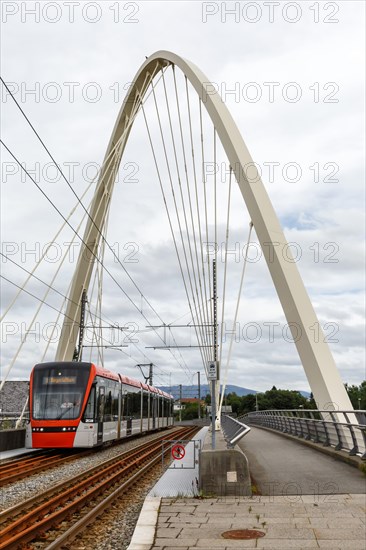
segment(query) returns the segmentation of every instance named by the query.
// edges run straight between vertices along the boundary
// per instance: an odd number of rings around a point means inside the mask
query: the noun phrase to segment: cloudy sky
[[[2,2],[2,76],[77,193],[87,207],[94,185],[86,191],[104,157],[106,147],[126,90],[146,57],[158,50],[170,50],[194,62],[213,82],[232,114],[259,169],[269,195],[297,259],[297,264],[344,382],[359,384],[365,378],[364,347],[364,3],[360,1],[314,2]],[[104,272],[102,324],[118,323],[131,329],[119,336],[104,328],[105,343],[128,346],[103,352],[106,367],[137,377],[136,363],[155,363],[155,384],[191,384],[196,372],[204,370],[198,349],[156,350],[151,348],[163,345],[164,331],[148,329],[146,325],[189,324],[190,315],[142,113],[138,114],[120,168],[111,207],[107,239],[116,255],[107,250],[103,262],[118,284]],[[228,379],[231,383],[262,391],[273,387],[310,390],[254,232],[245,276]],[[6,309],[24,280],[62,224],[60,216],[2,146],[2,276],[2,312]],[[2,134],[4,142],[65,217],[77,202],[14,102],[1,87]],[[74,270],[80,240],[68,251],[73,232],[66,228],[37,272],[39,279],[50,282],[63,252],[67,258],[11,371],[10,378],[27,378],[33,363],[41,359]],[[241,196],[233,181],[228,264],[225,330],[231,330],[250,219]],[[33,277],[26,288],[30,294],[21,295],[7,315],[2,326],[2,369],[6,372],[35,314],[47,287]],[[217,154],[218,220],[218,294],[221,313],[228,186],[227,161],[218,143]],[[194,328],[177,327],[165,337],[168,345],[196,346]],[[151,97],[145,108],[153,136],[158,140],[158,125]],[[199,149],[199,113],[191,90],[194,129]],[[69,221],[82,234],[82,210],[79,206]],[[207,175],[207,195],[211,214],[213,177]],[[212,163],[212,144],[208,136],[205,160]],[[203,113],[204,134],[210,136],[209,118]],[[184,96],[184,79],[177,74],[180,96]],[[223,345],[224,363],[229,344],[229,334]],[[163,107],[162,82],[156,98]],[[120,264],[127,269],[140,291],[132,284]],[[49,347],[46,358],[52,360],[55,344]],[[172,94],[172,81],[167,72],[168,92]],[[121,293],[121,287],[127,292],[136,307]],[[163,182],[168,185],[167,173],[162,170]],[[212,241],[212,216],[208,223]],[[85,349],[84,360],[93,348]],[[200,212],[204,208],[200,194]]]

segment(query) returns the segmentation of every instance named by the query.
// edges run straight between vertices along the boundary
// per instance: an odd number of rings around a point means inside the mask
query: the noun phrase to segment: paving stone
[[[329,517],[325,518],[310,518],[310,522],[311,526],[318,528],[329,528],[336,529],[340,527],[340,520],[336,518]],[[360,518],[351,517],[347,517],[345,520],[346,525],[344,526],[347,528],[354,528],[363,529],[364,527],[363,523]]]
[[[158,525],[162,525],[166,526],[167,523],[171,523],[175,521],[176,516],[169,516],[169,515],[165,517],[161,517],[159,513],[158,524]]]
[[[293,550],[297,549],[302,550],[308,548],[319,548],[316,540],[302,539],[295,540],[273,539],[259,538],[261,539],[257,539],[257,548],[266,548],[272,550],[276,550],[289,549]]]
[[[181,533],[182,529],[183,528],[172,528],[168,527],[170,528],[158,528],[156,531],[156,537],[159,538],[169,538],[169,539],[173,538],[177,538],[180,533]]]
[[[346,528],[338,529],[330,528],[332,529],[319,529],[315,528],[314,531],[317,539],[319,540],[323,539],[344,540],[361,540],[365,541],[365,530],[361,528],[359,529],[350,529]]]
[[[269,525],[266,531],[266,538],[295,540],[298,539],[315,539],[314,530],[307,528],[294,528],[294,526],[287,528],[281,526]]]
[[[292,527],[296,524],[300,524],[301,526],[305,526],[310,525],[310,521],[308,517],[304,516],[299,518],[297,517],[267,517],[267,516],[262,520],[265,521],[267,525],[272,524],[287,524],[291,527]],[[235,524],[236,522],[237,521],[235,517]]]
[[[196,546],[197,544],[198,539],[196,538],[194,539],[174,539],[174,548],[180,547],[178,548],[180,549],[192,546]],[[167,544],[167,540],[166,538],[162,539],[156,538],[154,542],[155,546],[161,547],[165,547]]]
[[[231,528],[226,526],[224,527],[220,527],[216,529],[210,528],[212,529],[202,528],[199,531],[199,539],[216,540],[221,540],[221,534]],[[191,529],[187,527],[182,530],[178,538],[191,538],[197,536],[197,531]]]
[[[172,506],[166,509],[165,507],[163,510],[166,514],[167,512],[172,514],[175,513],[182,513],[186,514],[195,513],[196,509],[196,507],[186,506],[177,507],[176,505],[172,505]]]
[[[211,526],[209,527],[220,526],[224,525],[223,526],[227,525],[230,527],[235,518],[225,517],[223,518],[219,517],[217,518],[209,518],[208,523],[204,525],[207,526]]]
[[[319,548],[329,549],[334,550],[365,550],[366,544],[365,538],[359,540],[330,540],[332,539],[326,540],[318,540]]]
[[[256,539],[248,540],[236,540],[220,539],[216,540],[212,539],[204,539],[200,538],[197,544],[198,548],[206,547],[212,549],[216,548],[223,549],[235,549],[252,548],[256,548]]]
[[[181,529],[184,527],[186,527],[190,529],[200,529],[202,524],[189,524],[175,523],[171,523],[170,525],[169,523],[169,528],[172,528]]]
[[[208,517],[206,516],[201,517],[197,517],[194,515],[179,514],[178,516],[174,518],[174,523],[193,523],[206,524],[208,521]]]

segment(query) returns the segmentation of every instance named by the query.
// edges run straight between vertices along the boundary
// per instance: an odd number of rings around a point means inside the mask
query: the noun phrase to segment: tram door
[[[105,395],[105,387],[99,387],[98,395],[97,416],[97,421],[98,425],[97,432],[97,444],[101,444],[103,441],[103,421],[104,417]]]

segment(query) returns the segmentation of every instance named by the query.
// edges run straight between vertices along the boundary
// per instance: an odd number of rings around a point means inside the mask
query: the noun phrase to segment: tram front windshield
[[[37,365],[34,370],[33,379],[33,406],[32,408],[33,418],[37,420],[67,420],[79,418],[81,407],[89,376],[90,370],[90,364],[76,363],[61,364],[54,363],[46,365]]]

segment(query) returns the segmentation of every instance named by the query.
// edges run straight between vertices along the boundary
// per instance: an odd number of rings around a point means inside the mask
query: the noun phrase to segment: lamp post
[[[200,421],[201,417],[201,408],[200,406],[201,398],[200,379],[200,373],[201,372],[197,371],[198,379],[198,418]]]

